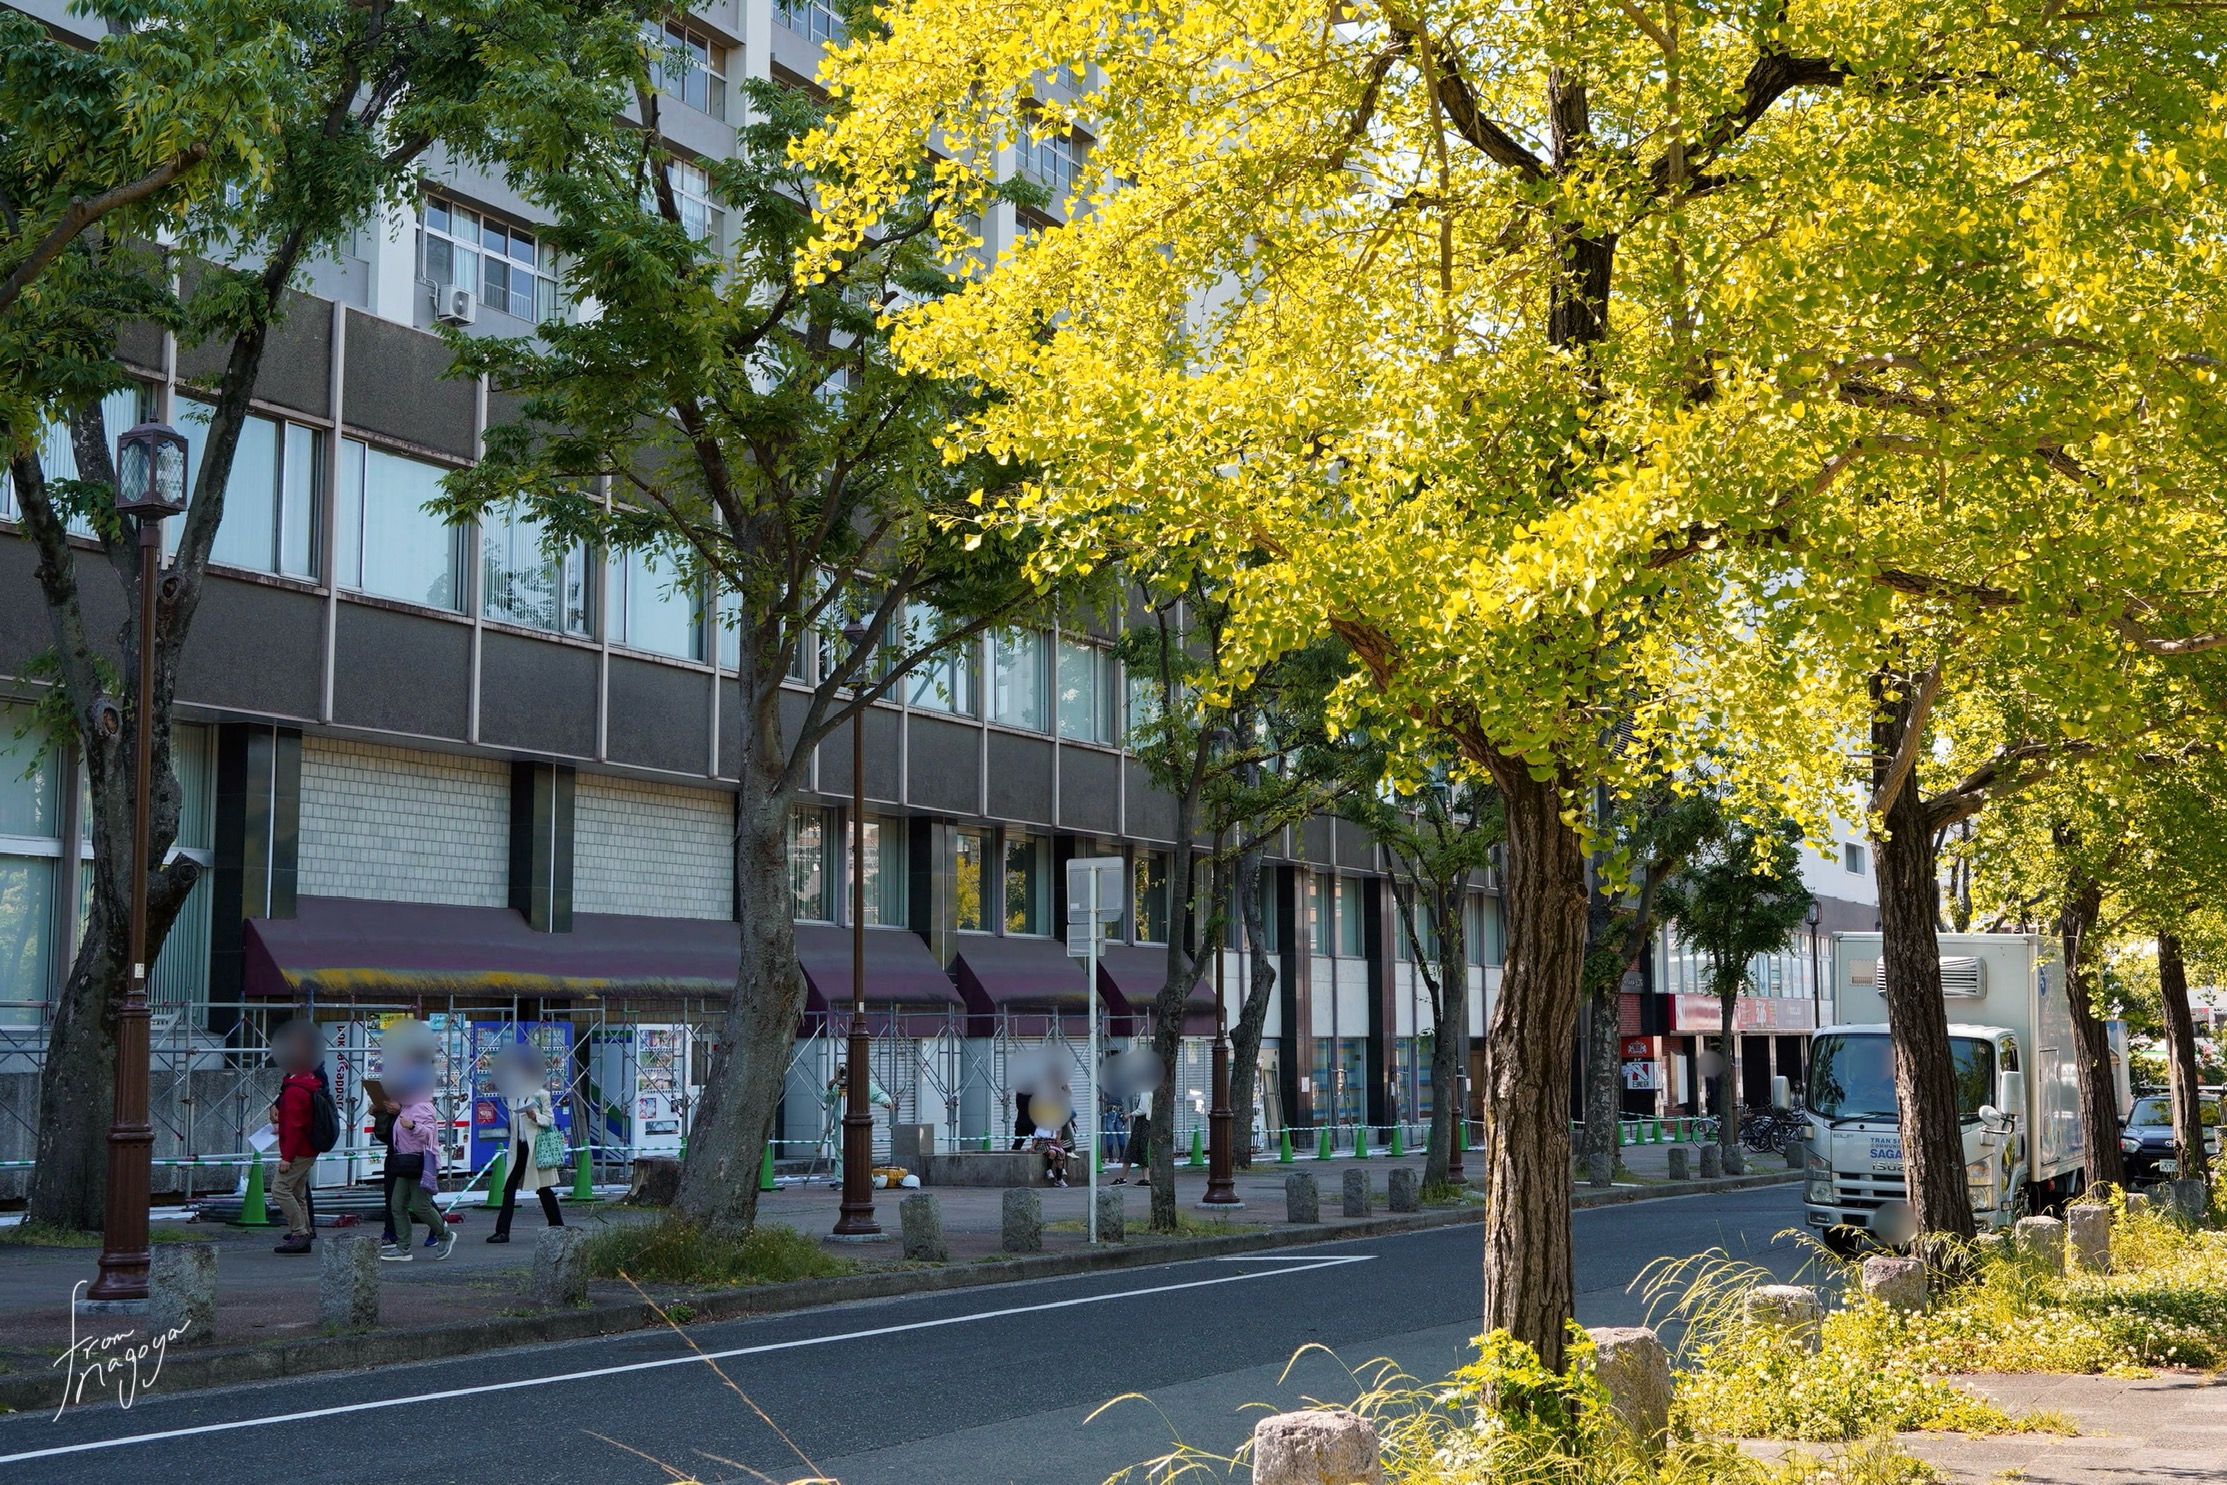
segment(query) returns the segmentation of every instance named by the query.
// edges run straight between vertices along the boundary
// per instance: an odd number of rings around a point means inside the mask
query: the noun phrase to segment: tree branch
[[[50,232],[0,285],[0,311],[5,311],[37,275],[67,248],[69,244],[109,213],[143,200],[161,190],[206,159],[210,146],[197,142],[136,180],[120,185],[92,198],[74,198]]]
[[[1937,659],[1922,675],[1887,775],[1873,795],[1870,811],[1883,816],[1894,801],[1914,767],[1929,715],[1939,690],[1943,662]]]

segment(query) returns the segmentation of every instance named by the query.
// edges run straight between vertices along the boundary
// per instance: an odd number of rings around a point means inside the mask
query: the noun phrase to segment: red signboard
[[[1626,1060],[1642,1060],[1650,1058],[1655,1054],[1652,1039],[1644,1036],[1627,1036],[1622,1039],[1621,1056]]]
[[[1735,1029],[1741,1031],[1775,1032],[1808,1030],[1814,1027],[1814,1008],[1809,1000],[1800,998],[1750,997],[1737,998],[1735,1009]],[[1716,996],[1679,994],[1673,997],[1676,1029],[1681,1032],[1715,1032],[1722,1029],[1720,1003]]]

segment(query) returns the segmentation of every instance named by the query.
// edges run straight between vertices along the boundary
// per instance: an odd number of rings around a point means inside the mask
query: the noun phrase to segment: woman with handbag
[[[552,1101],[545,1088],[537,1087],[526,1093],[505,1097],[510,1109],[511,1145],[508,1175],[494,1233],[485,1240],[489,1243],[507,1243],[520,1189],[535,1190],[549,1227],[562,1227],[564,1223],[554,1188],[564,1163],[564,1138],[556,1127]]]
[[[439,1188],[439,1137],[442,1124],[430,1100],[430,1088],[404,1087],[398,1091],[400,1102],[395,1116],[387,1172],[392,1179],[389,1212],[395,1236],[393,1244],[382,1248],[379,1258],[387,1262],[410,1262],[413,1219],[428,1227],[427,1245],[436,1259],[448,1258],[456,1239],[431,1200]]]

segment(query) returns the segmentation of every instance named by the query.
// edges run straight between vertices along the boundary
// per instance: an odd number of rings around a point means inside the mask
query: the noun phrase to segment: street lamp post
[[[113,1111],[108,1141],[103,1248],[87,1299],[98,1308],[142,1310],[148,1301],[150,1261],[148,1230],[152,1129],[149,1120],[149,1006],[146,991],[152,728],[157,607],[163,519],[185,509],[186,440],[166,424],[144,423],[125,431],[118,443],[116,506],[120,514],[137,516],[140,562],[133,813],[129,918],[129,970],[126,993],[116,1015]]]
[[[846,1105],[843,1120],[843,1189],[834,1236],[845,1238],[876,1238],[882,1234],[874,1216],[871,1162],[872,1115],[870,1101],[869,1045],[865,1011],[864,930],[864,825],[863,704],[852,714],[851,915],[853,961],[851,1018],[847,1043]],[[851,624],[842,631],[857,655],[872,633],[868,625]],[[853,682],[853,700],[856,704],[864,662]]]
[[[1814,897],[1806,915],[1806,923],[1809,930],[1813,1002],[1813,1029],[1822,1025],[1822,989],[1819,956],[1819,930],[1821,926],[1822,912],[1821,904]]]
[[[1216,1037],[1212,1051],[1212,1104],[1209,1111],[1209,1179],[1201,1205],[1207,1207],[1236,1207],[1242,1205],[1234,1189],[1232,1137],[1232,1111],[1230,1105],[1230,1048],[1227,1031],[1227,1007],[1225,977],[1227,956],[1219,940],[1213,946],[1216,1008]],[[1230,895],[1225,891],[1223,898],[1226,919]],[[1217,870],[1227,874],[1229,866],[1218,863]],[[1221,842],[1217,839],[1217,857]]]

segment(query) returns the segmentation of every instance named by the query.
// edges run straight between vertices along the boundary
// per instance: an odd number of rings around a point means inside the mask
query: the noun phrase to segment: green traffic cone
[[[1355,1127],[1354,1156],[1358,1159],[1367,1159],[1369,1155],[1368,1140],[1369,1131],[1367,1126],[1359,1125]]]
[[[507,1150],[498,1150],[487,1168],[489,1175],[488,1187],[483,1207],[487,1209],[499,1209],[502,1204],[502,1193],[507,1184]]]
[[[1333,1156],[1332,1133],[1328,1125],[1319,1129],[1316,1159],[1325,1161],[1330,1160]]]
[[[1466,1118],[1457,1118],[1456,1123],[1458,1148],[1465,1153],[1471,1149],[1467,1134],[1467,1123]]]
[[[1279,1151],[1277,1163],[1286,1164],[1293,1163],[1294,1157],[1289,1128],[1287,1126],[1279,1131]]]
[[[241,1212],[238,1218],[228,1225],[244,1228],[266,1228],[274,1225],[269,1217],[266,1198],[266,1186],[262,1161],[258,1158],[250,1164]]]
[[[1613,1148],[1620,1150],[1626,1142],[1624,1132],[1623,1121],[1619,1118],[1614,1121],[1612,1126],[1614,1131]]]
[[[590,1152],[585,1145],[575,1150],[574,1180],[569,1200],[575,1203],[591,1203],[601,1200],[594,1194]]]
[[[1403,1135],[1403,1126],[1396,1124],[1391,1127],[1389,1154],[1394,1158],[1402,1158],[1405,1153]]]
[[[1202,1168],[1205,1163],[1201,1131],[1194,1126],[1191,1138],[1188,1166],[1192,1168]]]
[[[769,1192],[777,1189],[774,1174],[774,1160],[772,1147],[770,1143],[763,1148],[758,1186],[759,1192]]]

